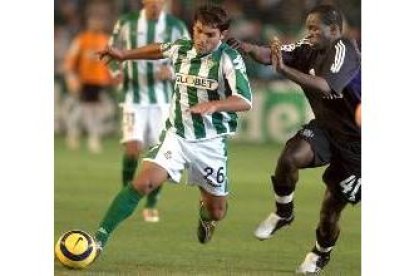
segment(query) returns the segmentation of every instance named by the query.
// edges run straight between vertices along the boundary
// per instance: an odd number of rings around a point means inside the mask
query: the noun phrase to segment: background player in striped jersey
[[[227,210],[228,181],[227,176],[227,155],[226,140],[229,135],[235,133],[237,125],[237,112],[246,111],[251,108],[251,91],[243,60],[239,53],[222,42],[230,25],[230,20],[226,11],[217,6],[202,6],[196,11],[193,30],[193,40],[180,39],[173,43],[152,44],[132,50],[122,50],[111,48],[100,52],[101,57],[111,57],[121,61],[129,59],[161,59],[167,57],[171,59],[177,77],[169,117],[160,143],[152,148],[142,165],[142,169],[132,183],[127,186],[116,196],[101,223],[96,235],[97,243],[103,246],[117,225],[131,215],[142,197],[160,186],[168,179],[179,182],[184,168],[188,169],[189,184],[198,186],[201,194],[199,223],[197,232],[200,243],[207,243],[211,238],[218,221],[224,218]]]
[[[288,141],[282,154],[279,158],[275,173],[271,178],[276,200],[276,211],[271,213],[259,226],[254,233],[259,240],[269,239],[279,229],[291,223],[294,219],[293,206],[293,196],[298,177],[299,169],[318,167],[329,164],[322,178],[327,186],[322,204],[319,223],[316,232],[316,242],[314,247],[297,270],[298,273],[318,273],[329,261],[331,252],[339,236],[339,218],[347,203],[357,204],[361,199],[361,131],[355,120],[355,111],[361,100],[361,85],[360,54],[353,43],[342,36],[342,14],[333,7],[328,5],[314,7],[308,14],[306,22],[308,37],[296,44],[284,45],[276,38],[272,41],[271,48],[242,43],[234,40],[229,43],[247,53],[261,63],[270,64],[285,77],[297,83],[302,87],[315,115],[315,119],[306,125],[292,138]]]
[[[123,96],[122,109],[122,124],[123,136],[121,142],[124,146],[124,154],[122,164],[122,183],[125,188],[132,180],[138,164],[138,159],[144,148],[155,145],[168,115],[169,104],[171,100],[173,71],[169,60],[163,59],[159,60],[130,61],[123,63],[122,73],[116,68],[112,68],[114,74],[123,76],[122,87]],[[174,41],[180,38],[189,38],[189,34],[185,25],[182,21],[163,11],[165,0],[142,0],[143,10],[131,12],[120,17],[115,26],[109,44],[123,49],[131,49],[154,43],[164,43]],[[156,205],[159,199],[160,187],[151,192],[148,196],[143,215],[145,222],[159,222],[159,215]]]

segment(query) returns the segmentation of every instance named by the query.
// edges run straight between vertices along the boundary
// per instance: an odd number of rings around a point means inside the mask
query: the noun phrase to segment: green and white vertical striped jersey
[[[188,109],[198,103],[225,99],[230,96],[237,96],[242,98],[251,105],[252,97],[249,81],[246,72],[245,64],[241,55],[225,43],[220,43],[215,50],[208,54],[198,56],[191,40],[181,39],[173,43],[167,43],[160,45],[164,56],[168,57],[172,60],[176,79],[173,96],[170,108],[169,118],[166,123],[166,128],[176,133],[187,140],[195,140],[212,138],[220,136],[232,134],[236,131],[237,123],[237,116],[235,112],[218,112],[203,115],[190,113]]]
[[[160,43],[173,42],[180,38],[189,38],[189,33],[184,23],[180,20],[162,11],[158,20],[148,20],[143,9],[139,12],[132,12],[123,16],[117,21],[110,39],[109,44],[123,49],[132,49],[144,46],[153,43]],[[142,60],[128,61],[123,63],[123,68],[124,80],[122,87],[126,102],[132,102],[142,105],[165,104],[170,102],[172,91],[172,81],[160,81],[156,79],[156,75],[161,65],[171,64],[167,58],[163,60]]]

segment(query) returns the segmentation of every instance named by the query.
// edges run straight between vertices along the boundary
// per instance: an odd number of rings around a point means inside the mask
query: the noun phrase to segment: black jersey
[[[360,140],[360,129],[355,122],[355,112],[357,104],[361,102],[361,76],[360,55],[354,45],[348,39],[340,38],[333,43],[331,48],[323,51],[312,49],[307,40],[302,40],[295,44],[285,45],[282,46],[283,59],[285,64],[307,74],[318,76],[324,78],[328,83],[331,89],[331,93],[327,96],[306,87],[302,87],[315,115],[316,120],[323,127],[335,138],[345,141],[353,141]]]

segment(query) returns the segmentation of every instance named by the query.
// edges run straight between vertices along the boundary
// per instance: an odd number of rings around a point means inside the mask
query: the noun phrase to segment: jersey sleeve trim
[[[331,66],[329,70],[333,73],[338,73],[341,68],[344,62],[346,54],[346,48],[342,40],[339,40],[337,44],[335,46],[335,56],[334,61]]]

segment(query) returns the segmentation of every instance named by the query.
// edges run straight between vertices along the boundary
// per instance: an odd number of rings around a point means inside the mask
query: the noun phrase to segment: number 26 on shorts
[[[224,167],[219,167],[216,171],[211,167],[205,167],[204,170],[205,173],[203,177],[208,181],[210,180],[210,176],[211,177],[216,180],[216,183],[220,184],[224,182],[225,180]]]

